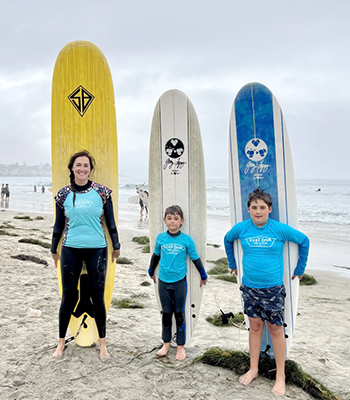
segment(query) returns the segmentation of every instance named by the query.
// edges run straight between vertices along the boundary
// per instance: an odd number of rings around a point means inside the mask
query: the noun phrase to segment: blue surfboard
[[[259,83],[248,83],[238,93],[233,104],[230,122],[229,147],[229,181],[231,220],[232,225],[250,218],[247,208],[248,195],[255,189],[259,187],[271,195],[273,203],[271,218],[297,228],[298,220],[295,181],[291,152],[287,130],[282,111],[275,97],[267,87]],[[298,247],[293,243],[286,243],[284,249],[284,284],[286,288],[285,327],[286,347],[287,356],[291,345],[294,332],[297,309],[299,285],[299,279],[291,280],[298,258]],[[272,341],[265,323],[261,351],[273,357]],[[234,244],[234,249],[238,266],[238,280],[241,285],[242,271],[242,250],[238,240]],[[249,328],[249,322],[247,317],[245,322]]]

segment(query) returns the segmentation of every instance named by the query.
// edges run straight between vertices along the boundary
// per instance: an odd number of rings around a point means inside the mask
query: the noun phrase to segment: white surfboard
[[[129,198],[128,197],[128,202],[132,204],[139,204],[139,196],[133,196]]]
[[[267,87],[258,83],[251,83],[244,86],[238,93],[233,104],[230,122],[229,149],[229,177],[231,220],[232,226],[241,221],[250,218],[247,209],[248,194],[258,187],[262,188],[271,195],[273,203],[271,218],[287,224],[297,229],[298,225],[298,218],[296,192],[292,159],[287,130],[281,109],[276,99]],[[292,343],[297,312],[299,285],[299,279],[291,280],[298,260],[298,246],[293,243],[286,243],[284,249],[284,284],[286,289],[285,322],[286,351],[287,356]],[[273,358],[272,342],[265,323],[261,350]],[[236,241],[233,246],[238,267],[238,280],[241,285],[242,271],[242,251],[240,243]],[[249,328],[248,317],[246,323]]]
[[[149,195],[148,191],[147,191],[143,189],[142,188],[143,185],[137,185],[136,188],[136,190],[138,194],[140,201],[141,199],[145,206],[146,207],[148,208],[149,204]]]
[[[151,253],[153,251],[157,234],[166,231],[166,227],[163,221],[165,208],[172,205],[178,205],[183,209],[185,222],[181,230],[193,238],[199,255],[205,264],[206,256],[206,190],[204,160],[199,124],[193,105],[185,94],[178,90],[169,90],[162,95],[156,105],[152,123],[150,143],[149,170],[149,224]],[[186,345],[192,336],[199,314],[203,288],[200,288],[200,276],[192,261],[188,257],[187,266],[188,270],[187,277],[188,291],[186,301],[185,317],[186,321]],[[156,286],[156,293],[160,312],[161,307]],[[158,276],[158,266],[154,275]],[[173,329],[175,324],[173,319]]]

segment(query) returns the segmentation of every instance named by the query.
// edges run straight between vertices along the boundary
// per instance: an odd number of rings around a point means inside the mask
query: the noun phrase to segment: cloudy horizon
[[[172,2],[157,0],[145,2],[138,0],[128,2],[107,0],[96,3],[89,0],[84,3],[64,0],[58,3],[42,1],[3,0],[1,4],[0,25],[0,140],[0,163],[51,164],[51,88],[54,65],[59,52],[68,43],[75,40],[90,40],[102,50],[110,67],[114,85],[117,122],[120,174],[126,176],[147,177],[149,136],[154,108],[160,96],[167,90],[176,88],[186,93],[195,107],[201,128],[207,178],[227,177],[228,128],[232,104],[238,91],[248,82],[261,82],[272,91],[281,105],[287,125],[292,151],[296,178],[334,178],[349,179],[345,166],[350,146],[347,117],[350,101],[350,85],[347,74],[349,59],[347,50],[350,44],[349,26],[350,4],[345,1],[313,1],[288,3],[277,1],[193,0]]]

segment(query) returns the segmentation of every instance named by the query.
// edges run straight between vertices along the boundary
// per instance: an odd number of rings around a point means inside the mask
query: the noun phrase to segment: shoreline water
[[[297,185],[297,190],[299,214],[299,229],[309,236],[311,243],[308,270],[312,269],[328,271],[341,276],[350,277],[350,210],[350,181],[336,180],[298,180]],[[11,192],[10,204],[0,203],[0,209],[25,213],[33,212],[48,216],[53,215],[53,194],[50,190],[51,177],[2,177],[3,181],[9,180]],[[207,179],[207,242],[211,244],[218,244],[223,251],[223,237],[231,227],[229,214],[228,183],[226,179]],[[136,195],[135,185],[143,180],[124,176],[120,178],[118,202],[119,216],[119,225],[148,235],[148,221],[140,221],[139,208],[138,204],[132,204],[127,200]],[[329,258],[327,253],[332,254],[332,263],[326,262]],[[45,193],[41,193],[39,188],[45,185]],[[33,191],[33,184],[37,184],[38,192]],[[147,190],[147,184],[143,187]]]

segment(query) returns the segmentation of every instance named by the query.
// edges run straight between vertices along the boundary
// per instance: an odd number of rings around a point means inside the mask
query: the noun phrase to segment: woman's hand
[[[120,253],[120,249],[116,250],[113,250],[112,255],[112,263],[117,260],[118,257],[119,259]]]
[[[57,268],[57,264],[59,260],[60,262],[60,257],[59,253],[51,253],[53,259],[55,264],[56,269]]]

